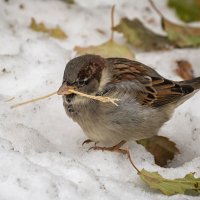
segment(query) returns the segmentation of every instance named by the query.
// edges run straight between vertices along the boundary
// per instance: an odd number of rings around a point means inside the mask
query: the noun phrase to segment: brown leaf
[[[43,22],[37,23],[33,17],[31,20],[30,28],[35,31],[40,32],[46,33],[50,36],[58,39],[66,39],[67,37],[67,36],[62,29],[58,26],[57,26],[54,28],[47,28],[45,24]]]
[[[156,164],[162,167],[167,165],[169,160],[170,161],[171,161],[176,153],[179,153],[179,151],[177,148],[175,143],[171,141],[167,138],[162,136],[155,135],[154,137],[138,140],[137,143],[143,145],[147,151],[151,153],[154,157],[155,161]]]
[[[132,53],[126,45],[122,45],[115,42],[115,41],[110,40],[102,44],[95,46],[81,47],[77,46],[73,49],[80,55],[87,54],[95,54],[100,55],[103,57],[122,57],[130,59],[133,59],[134,57],[133,53]]]
[[[176,73],[182,78],[185,80],[189,80],[193,78],[194,78],[193,70],[192,67],[191,63],[190,63],[186,60],[178,60],[177,62],[176,60],[177,66]]]

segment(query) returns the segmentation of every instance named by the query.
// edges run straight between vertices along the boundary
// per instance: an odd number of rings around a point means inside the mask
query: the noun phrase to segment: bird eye
[[[81,87],[87,84],[88,83],[88,79],[79,79],[81,80],[77,80],[76,82],[79,87]]]
[[[83,86],[85,83],[85,81],[84,80],[81,80],[77,81],[77,82],[79,86]]]

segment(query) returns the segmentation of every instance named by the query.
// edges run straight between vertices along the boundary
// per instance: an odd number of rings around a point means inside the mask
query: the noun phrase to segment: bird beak
[[[60,95],[67,95],[72,94],[72,92],[68,90],[75,90],[75,87],[71,86],[67,86],[66,83],[63,83],[61,87],[58,89],[57,94]]]

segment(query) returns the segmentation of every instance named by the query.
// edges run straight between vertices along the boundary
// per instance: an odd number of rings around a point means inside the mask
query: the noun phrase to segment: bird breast
[[[111,103],[104,103],[92,100],[77,100],[76,103],[66,103],[64,100],[64,105],[66,112],[73,120],[79,124],[88,138],[96,142],[101,142],[105,143],[114,144],[119,142],[123,140],[127,141],[132,139],[136,140],[145,138],[150,137],[156,134],[161,126],[169,119],[169,117],[164,110],[160,110],[147,107],[141,105],[134,99],[129,100],[125,99],[121,99],[119,106],[112,105]]]

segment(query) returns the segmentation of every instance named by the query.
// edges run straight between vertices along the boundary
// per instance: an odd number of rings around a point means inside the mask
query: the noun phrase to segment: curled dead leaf
[[[137,143],[143,145],[147,151],[151,153],[154,157],[155,163],[160,166],[162,167],[167,165],[169,161],[170,161],[174,158],[175,154],[179,153],[179,151],[175,143],[171,141],[167,138],[163,136],[161,136],[155,135],[154,137],[142,139],[137,141]]]
[[[193,70],[192,67],[191,63],[190,63],[186,60],[180,60],[176,61],[177,65],[176,72],[181,78],[185,80],[189,80],[193,78],[194,78]]]

